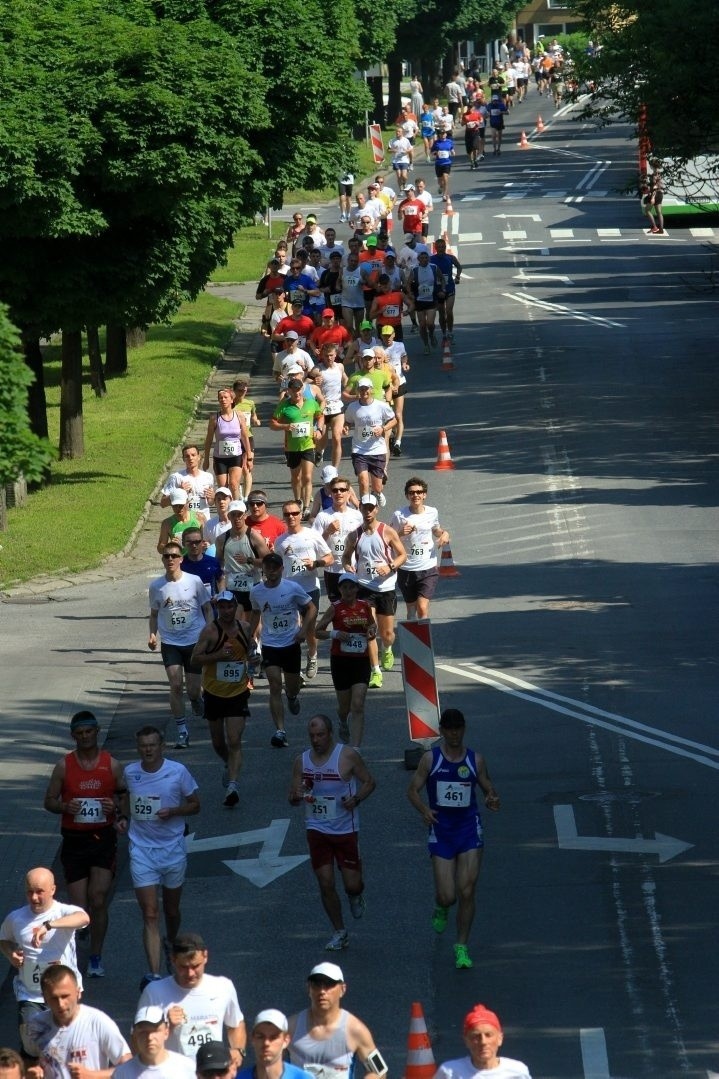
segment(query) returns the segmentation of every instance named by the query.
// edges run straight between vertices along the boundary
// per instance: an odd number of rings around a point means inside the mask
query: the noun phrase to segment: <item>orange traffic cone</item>
[[[545,128],[541,115],[538,115],[536,127],[538,133],[540,134],[544,132]]]
[[[444,577],[454,577],[461,576],[453,560],[450,544],[448,541],[442,548],[440,563],[438,571],[438,575]]]
[[[529,149],[530,145],[526,135],[526,133],[523,129],[521,133],[520,141],[517,145],[522,149]]]
[[[449,338],[446,335],[443,339],[442,350],[442,361],[440,370],[445,371],[450,371],[454,370],[454,364],[452,358]]]
[[[407,1060],[404,1079],[432,1079],[436,1072],[436,1067],[421,1003],[412,1003],[407,1048]]]
[[[439,434],[438,449],[438,456],[434,468],[436,470],[454,470],[455,466],[451,458],[450,450],[445,430],[440,430]]]

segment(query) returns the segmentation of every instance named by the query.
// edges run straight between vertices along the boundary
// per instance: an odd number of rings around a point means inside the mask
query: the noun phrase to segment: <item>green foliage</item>
[[[13,482],[22,474],[29,481],[40,481],[50,459],[48,446],[30,431],[26,408],[28,387],[32,380],[32,375],[24,362],[18,333],[7,317],[7,309],[0,304],[0,486]]]
[[[593,79],[596,83],[596,92],[586,113],[606,123],[629,119],[639,125],[642,108],[646,109],[647,131],[654,153],[660,156],[671,155],[681,162],[719,146],[719,116],[712,92],[696,92],[686,83],[689,71],[701,81],[703,73],[713,70],[719,25],[719,6],[715,0],[695,0],[688,8],[684,0],[621,0],[608,6],[604,0],[574,0],[573,10],[586,24],[587,33],[594,43],[602,46],[599,57],[592,59],[582,57],[578,67],[582,80]]]
[[[523,5],[522,0],[414,0],[403,5],[397,32],[396,53],[405,58],[426,60],[431,67],[437,58],[458,42],[464,40],[484,41],[504,35],[510,27],[512,18]]]

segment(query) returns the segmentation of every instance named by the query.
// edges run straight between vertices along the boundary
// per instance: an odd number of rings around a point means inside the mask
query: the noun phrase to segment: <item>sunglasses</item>
[[[163,554],[162,557],[163,560],[172,559],[178,559],[182,558],[182,554],[176,554],[172,553],[174,554]]]
[[[347,487],[334,487],[330,489],[332,494],[341,493],[347,493],[350,489]]]
[[[300,516],[300,511],[288,511],[283,513],[283,517],[295,517]]]

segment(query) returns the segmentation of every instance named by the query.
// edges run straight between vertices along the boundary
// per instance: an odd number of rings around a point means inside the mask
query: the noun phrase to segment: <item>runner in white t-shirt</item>
[[[188,933],[177,936],[171,947],[173,975],[148,984],[142,994],[137,1007],[156,1005],[162,1008],[169,1022],[170,1030],[167,1048],[194,1060],[199,1046],[208,1041],[227,1041],[232,1051],[234,1065],[239,1067],[245,1055],[246,1039],[246,1026],[235,988],[230,978],[205,973],[209,955],[204,940],[198,934]]]
[[[404,491],[409,501],[408,505],[394,512],[391,521],[407,553],[407,560],[399,570],[397,584],[407,605],[407,619],[428,618],[430,601],[434,594],[438,578],[437,545],[442,546],[450,541],[449,533],[440,525],[437,510],[433,507],[426,505],[427,483],[419,477],[410,477],[406,482]]]
[[[300,712],[299,694],[301,686],[301,643],[313,629],[318,609],[306,591],[293,581],[283,579],[283,557],[273,551],[262,560],[263,581],[253,587],[250,593],[251,610],[250,619],[250,633],[253,637],[262,621],[261,640],[263,665],[268,680],[270,712],[276,729],[270,743],[277,748],[287,747],[288,743],[284,720],[284,710],[282,700],[282,686],[283,674],[288,706],[291,714],[296,715]]]
[[[463,1025],[464,1042],[470,1052],[469,1056],[441,1063],[433,1079],[498,1079],[531,1079],[530,1073],[526,1065],[519,1061],[498,1054],[504,1037],[499,1017],[481,1004],[477,1004],[465,1017]]]
[[[136,1052],[135,1056],[114,1070],[112,1079],[195,1079],[196,1073],[195,1063],[187,1058],[166,1048],[166,1044],[169,1037],[169,1025],[161,1008],[157,1006],[138,1007],[132,1031],[132,1039]]]
[[[118,830],[129,831],[130,868],[135,893],[143,918],[143,938],[149,969],[141,984],[141,992],[147,982],[160,978],[162,947],[159,926],[158,886],[162,887],[162,902],[167,940],[171,943],[177,935],[180,923],[180,902],[187,861],[184,835],[186,818],[199,812],[200,804],[197,783],[183,764],[163,757],[164,739],[157,727],[145,726],[136,732],[136,744],[140,761],[124,768],[126,790],[122,797],[123,816],[118,819]]]

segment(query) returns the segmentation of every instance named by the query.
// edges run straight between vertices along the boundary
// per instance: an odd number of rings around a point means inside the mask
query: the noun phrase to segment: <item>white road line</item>
[[[512,278],[515,280],[519,280],[523,282],[540,281],[559,281],[567,285],[573,285],[572,279],[567,276],[547,274],[532,271],[528,274],[522,267],[519,273]]]
[[[504,240],[508,241],[519,240],[523,240],[527,239],[527,233],[523,230],[509,230],[502,233]]]
[[[553,806],[553,812],[559,849],[577,851],[581,850],[602,851],[610,853],[644,854],[658,857],[660,864],[664,864],[690,849],[694,846],[675,837],[656,832],[652,839],[643,836],[629,837],[615,835],[603,836],[589,836],[579,835],[576,823],[574,808],[571,804]],[[655,929],[657,922],[656,917],[650,917],[650,922]]]
[[[584,1079],[610,1079],[610,1074],[605,1035],[603,1028],[581,1028],[580,1033],[580,1040]]]
[[[621,235],[621,230],[618,228],[597,228],[597,234],[599,238],[603,238],[618,237]]]
[[[529,214],[520,214],[514,213],[510,214],[504,213],[502,214],[496,214],[493,216],[497,219],[505,220],[509,218],[529,218],[535,222],[541,222],[541,215],[531,213]]]
[[[573,310],[563,305],[540,300],[527,294],[504,292],[503,296],[517,301],[529,306],[539,307],[550,312],[608,328],[625,328],[624,324],[587,313]]]
[[[561,228],[550,228],[550,236],[554,239],[569,239],[574,237],[574,230],[570,228],[569,229]]]
[[[705,238],[714,236],[714,229],[706,227],[695,227],[689,229],[691,235],[695,238]]]
[[[560,694],[545,690],[517,677],[479,665],[468,662],[461,667],[439,664],[440,669],[493,687],[501,691],[579,720],[589,725],[594,725],[692,760],[719,772],[719,750],[701,743],[695,742],[617,714],[611,713]],[[692,753],[683,746],[698,749],[699,753]],[[568,708],[555,702],[566,702],[574,707]],[[608,717],[614,721],[608,722],[599,717]]]
[[[470,233],[464,233],[460,236],[460,240],[463,244],[472,243],[478,243],[482,242],[483,238],[483,234],[480,232],[472,232]]]

